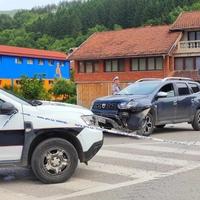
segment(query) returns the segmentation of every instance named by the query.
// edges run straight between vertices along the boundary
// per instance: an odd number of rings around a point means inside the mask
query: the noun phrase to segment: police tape
[[[157,138],[146,136],[138,135],[136,131],[132,132],[121,131],[114,129],[108,129],[102,128],[98,126],[92,126],[75,123],[69,123],[66,121],[56,120],[58,119],[47,118],[42,116],[34,115],[26,113],[22,113],[23,115],[36,118],[41,120],[52,121],[50,122],[60,123],[64,124],[69,127],[86,128],[93,129],[104,132],[105,133],[116,135],[124,136],[137,139],[151,140],[152,141],[165,143],[172,144],[190,146],[200,146],[200,141],[183,141],[169,140]],[[8,121],[13,117],[11,116]],[[8,123],[7,121],[6,124]]]
[[[103,128],[92,126],[88,126],[76,124],[75,126],[79,127],[86,128],[94,129],[102,131],[105,133],[111,134],[115,135],[124,136],[136,139],[150,140],[152,141],[165,143],[170,144],[182,145],[187,146],[200,146],[200,141],[181,141],[171,140],[156,138],[150,136],[146,136],[138,135],[136,131],[132,132],[119,131],[114,129],[115,130],[111,129],[111,130]]]

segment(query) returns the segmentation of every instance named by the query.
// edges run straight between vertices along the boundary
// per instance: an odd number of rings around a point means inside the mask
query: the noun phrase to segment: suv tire
[[[72,176],[77,166],[78,162],[78,157],[77,152],[73,145],[67,141],[63,139],[59,138],[52,138],[44,141],[39,144],[35,149],[32,155],[31,162],[31,166],[34,173],[38,179],[44,183],[50,184],[51,183],[59,183],[64,182]]]
[[[143,129],[137,131],[137,133],[138,135],[149,136],[153,133],[155,126],[155,121],[153,116],[151,115],[153,114],[148,113],[146,117],[146,120],[144,128],[141,128]]]
[[[192,126],[195,131],[199,131],[200,129],[200,110],[197,110],[196,114],[195,115],[194,119],[192,123]]]

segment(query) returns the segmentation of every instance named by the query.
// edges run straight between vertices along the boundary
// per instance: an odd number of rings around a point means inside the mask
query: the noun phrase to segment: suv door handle
[[[176,99],[173,103],[174,107],[175,106],[177,105],[177,101]]]

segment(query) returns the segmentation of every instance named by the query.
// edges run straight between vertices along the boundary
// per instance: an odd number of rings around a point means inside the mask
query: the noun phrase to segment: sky
[[[6,11],[16,9],[30,9],[37,6],[44,6],[48,4],[57,4],[62,1],[64,0],[0,0],[0,10],[2,11]]]

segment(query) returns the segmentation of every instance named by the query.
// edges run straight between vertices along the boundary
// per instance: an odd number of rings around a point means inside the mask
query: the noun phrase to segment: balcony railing
[[[197,40],[193,41],[180,41],[178,44],[178,52],[187,52],[185,53],[189,52],[187,53],[192,52],[199,52],[200,54],[200,40]]]

